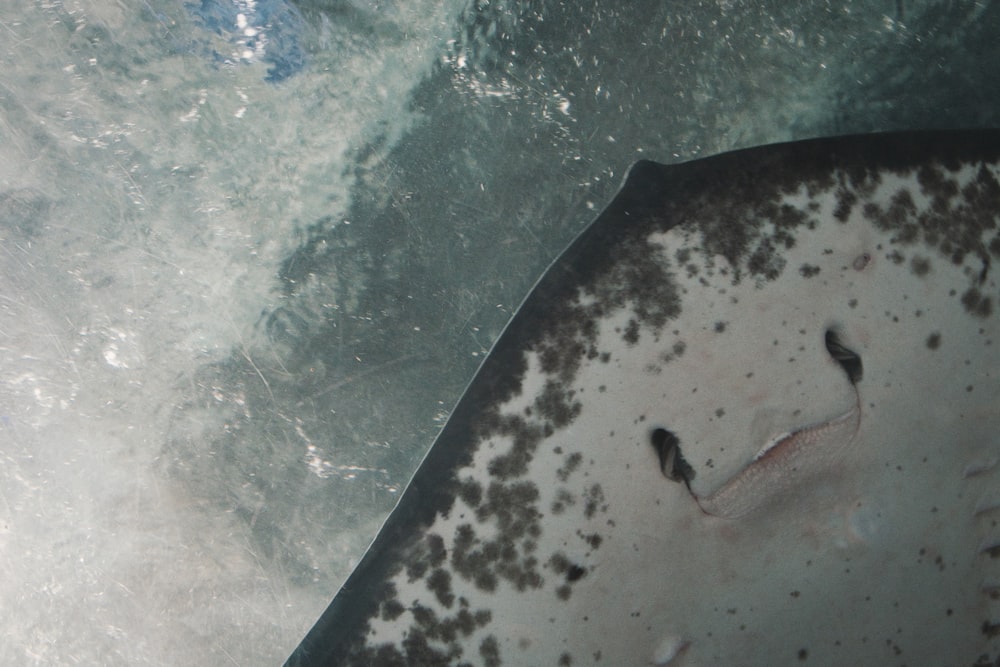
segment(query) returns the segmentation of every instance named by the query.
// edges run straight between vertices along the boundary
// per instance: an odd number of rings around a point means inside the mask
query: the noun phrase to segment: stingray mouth
[[[855,402],[849,409],[829,419],[804,426],[771,438],[745,466],[711,494],[699,495],[690,487],[696,471],[683,457],[678,436],[664,428],[654,429],[650,435],[651,443],[658,454],[662,473],[672,480],[683,483],[704,513],[721,518],[734,519],[750,513],[778,494],[785,492],[811,475],[822,472],[834,466],[854,440],[860,427],[860,395],[857,388],[864,372],[860,356],[846,345],[837,330],[826,330],[824,338],[826,350],[844,371],[854,391]]]
[[[752,459],[750,465],[760,462],[766,463],[791,456],[797,448],[822,446],[826,444],[834,445],[838,440],[847,444],[844,436],[849,439],[856,433],[860,415],[859,407],[855,404],[851,409],[838,416],[828,420],[802,427],[793,431],[782,434],[774,438],[761,449]]]
[[[775,439],[744,468],[711,494],[703,497],[692,494],[701,509],[712,516],[731,519],[741,517],[757,509],[770,499],[785,492],[813,475],[832,469],[854,440],[860,423],[860,409],[856,405],[846,412],[830,420],[804,427]]]

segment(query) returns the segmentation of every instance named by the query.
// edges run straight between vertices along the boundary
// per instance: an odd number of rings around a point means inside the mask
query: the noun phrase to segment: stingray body
[[[501,336],[365,557],[288,663],[295,665],[993,665],[1000,655],[1000,351],[996,262],[1000,257],[1000,131],[889,134],[826,139],[754,148],[678,165],[637,163],[613,202],[547,271]]]

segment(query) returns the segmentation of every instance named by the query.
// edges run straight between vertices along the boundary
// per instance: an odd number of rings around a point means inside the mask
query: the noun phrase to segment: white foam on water
[[[405,102],[443,48],[456,14],[455,3],[409,3],[392,18],[407,28],[407,38],[358,43],[315,56],[302,72],[276,85],[265,82],[266,62],[237,67],[212,62],[200,45],[207,39],[179,2],[150,3],[65,1],[8,3],[1,8],[0,145],[0,540],[2,664],[260,664],[282,660],[328,600],[328,590],[299,593],[251,543],[244,522],[204,506],[156,469],[173,408],[189,391],[195,370],[252,343],[261,309],[274,299],[278,266],[299,240],[298,231],[322,216],[343,217],[350,202],[350,154],[378,132],[387,150],[414,120]],[[206,408],[204,428],[230,413]],[[257,29],[245,14],[243,32]],[[219,391],[220,402],[239,399]]]

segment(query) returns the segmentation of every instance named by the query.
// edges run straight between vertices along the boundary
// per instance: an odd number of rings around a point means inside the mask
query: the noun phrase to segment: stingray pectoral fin
[[[833,419],[799,429],[776,438],[758,453],[750,463],[709,496],[695,497],[701,509],[709,515],[729,519],[741,517],[760,507],[772,498],[830,468],[841,458],[854,440],[860,423],[860,408],[857,404],[848,411]]]

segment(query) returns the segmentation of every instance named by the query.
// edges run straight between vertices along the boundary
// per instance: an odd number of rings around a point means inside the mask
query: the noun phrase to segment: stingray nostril
[[[835,361],[843,368],[852,384],[857,384],[862,379],[863,371],[862,361],[859,355],[844,344],[836,331],[831,329],[826,331],[825,338],[825,345],[828,352]]]
[[[679,438],[672,432],[663,428],[656,428],[650,434],[650,441],[659,458],[661,471],[664,475],[673,481],[678,482],[682,481],[687,485],[694,479],[695,473],[693,469],[682,456],[679,445]]]

